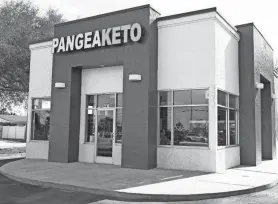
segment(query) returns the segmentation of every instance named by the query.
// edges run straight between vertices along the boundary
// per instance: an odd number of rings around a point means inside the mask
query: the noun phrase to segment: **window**
[[[160,110],[160,145],[171,145],[171,118],[172,108],[168,107],[161,107]]]
[[[87,138],[86,142],[95,142],[95,129],[96,123],[95,110],[93,109],[88,109],[87,112]]]
[[[95,142],[95,134],[97,122],[96,119],[96,112],[98,108],[111,108],[115,109],[116,118],[115,119],[115,142],[117,143],[121,143],[122,141],[122,97],[123,97],[122,93],[114,93],[112,94],[87,95],[86,114],[86,130],[87,128],[86,135],[86,142]]]
[[[160,95],[159,98],[160,96],[159,104],[162,105],[171,105],[172,93],[173,92],[164,91],[160,91]]]
[[[117,108],[116,111],[116,134],[115,143],[122,143],[122,108]]]
[[[50,134],[50,113],[51,103],[50,99],[44,98],[37,98],[32,100],[32,116],[31,139],[34,140],[49,140]]]
[[[238,143],[238,119],[237,121],[238,115],[238,97],[234,95],[229,94],[222,91],[218,90],[218,141],[218,146],[224,146],[237,145]]]
[[[118,93],[117,95],[116,93],[116,99],[117,97],[116,104],[116,123],[115,132],[116,130],[115,135],[115,143],[122,143],[122,115],[123,99],[123,95],[122,93]]]
[[[227,127],[226,114],[227,112],[225,108],[218,107],[218,145],[221,146],[226,146],[227,142]]]
[[[179,90],[175,91],[159,91],[159,112],[160,116],[159,125],[159,145],[178,146],[208,146],[208,101],[205,96],[206,94],[206,90]]]
[[[103,108],[107,107],[107,108],[111,107],[115,107],[116,102],[115,99],[116,98],[115,94],[101,94],[103,95],[98,95],[97,98],[97,107],[99,108]],[[95,95],[94,97],[96,97]]]

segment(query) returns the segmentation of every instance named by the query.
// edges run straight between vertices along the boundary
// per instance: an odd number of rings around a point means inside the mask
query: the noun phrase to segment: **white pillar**
[[[211,157],[210,166],[211,171],[213,172],[217,172],[217,146],[218,148],[217,141],[217,89],[215,85],[211,85],[209,89],[209,145]]]

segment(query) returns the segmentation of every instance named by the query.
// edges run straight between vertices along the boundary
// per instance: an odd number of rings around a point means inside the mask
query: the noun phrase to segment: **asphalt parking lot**
[[[44,188],[21,183],[11,180],[5,177],[0,174],[0,204],[87,204],[92,202],[99,201],[105,199],[105,198],[87,193],[75,192],[68,192],[56,189],[48,188]],[[6,163],[14,160],[0,160],[0,167]]]

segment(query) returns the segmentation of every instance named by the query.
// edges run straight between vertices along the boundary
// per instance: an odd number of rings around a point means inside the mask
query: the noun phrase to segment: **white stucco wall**
[[[207,88],[209,91],[209,148],[189,147],[158,147],[158,154],[157,159],[159,168],[163,168],[193,170],[197,170],[209,172],[216,172],[221,169],[220,167],[229,168],[236,164],[239,159],[239,155],[237,151],[233,151],[227,150],[231,158],[235,159],[234,163],[228,159],[221,160],[219,155],[223,154],[223,150],[218,153],[217,140],[217,101],[216,92],[218,88],[237,95],[239,94],[238,67],[238,46],[239,34],[224,19],[215,12],[211,12],[205,14],[182,17],[174,19],[161,21],[158,22],[158,90],[192,89],[201,88]]]
[[[123,66],[116,66],[112,67],[106,67],[91,69],[86,69],[82,70],[81,98],[80,132],[79,161],[93,163],[95,162],[95,143],[88,144],[90,143],[85,143],[85,139],[86,109],[86,95],[89,94],[116,93],[115,92],[119,93],[123,93]],[[116,165],[120,165],[121,157],[121,144],[113,149],[113,163]]]
[[[82,144],[81,142],[79,145],[79,161],[81,162],[94,163],[95,161],[95,143],[84,143],[84,140]]]
[[[26,143],[26,158],[29,159],[43,159],[47,160],[48,158],[49,142],[47,141],[30,141]]]
[[[238,146],[234,147],[219,148],[217,152],[217,172],[223,172],[227,169],[232,168],[230,167],[235,167],[240,165],[240,147]]]
[[[157,152],[157,167],[160,168],[167,169],[171,169],[190,170],[195,171],[212,172],[212,169],[215,169],[214,165],[215,156],[214,156],[212,151],[210,151],[208,147],[177,147],[173,148],[169,147],[158,147]]]
[[[239,95],[239,72],[238,49],[238,42],[240,38],[238,34],[234,30],[228,29],[225,23],[217,14],[215,24],[215,80],[217,88],[232,94]],[[217,148],[216,165],[216,172],[222,172],[229,168],[237,166],[240,164],[240,147],[231,147],[227,148]]]
[[[116,144],[115,146],[114,144],[113,153],[113,164],[117,166],[121,166],[122,150],[122,145],[120,144]]]
[[[158,22],[158,90],[167,89],[178,89],[203,88],[208,87],[214,83],[214,65],[215,67],[214,52],[215,38],[214,33],[215,28],[213,19],[210,19],[214,16],[213,12],[208,14],[193,16]]]
[[[239,95],[239,72],[238,51],[238,42],[239,38],[234,35],[230,32],[226,30],[224,26],[217,21],[215,21],[215,76],[216,84],[218,88],[233,94]]]
[[[28,109],[27,132],[27,142],[26,146],[27,150],[26,156],[27,158],[48,159],[48,142],[44,141],[40,141],[30,142],[31,138],[31,109],[32,103],[31,99],[34,98],[51,97],[52,68],[52,61],[53,55],[52,57],[51,48],[52,44],[50,40],[49,42],[44,42],[31,45],[30,46],[31,53],[30,70],[29,92],[28,103]]]

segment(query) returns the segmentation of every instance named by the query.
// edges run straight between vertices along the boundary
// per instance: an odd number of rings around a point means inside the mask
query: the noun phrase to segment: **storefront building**
[[[263,159],[276,159],[275,106],[275,85],[273,59],[273,50],[258,30],[252,23],[233,27],[213,8],[164,17],[147,5],[55,25],[54,39],[30,44],[31,56],[27,140],[27,159],[45,159],[51,162],[82,162],[111,164],[125,168],[148,169],[154,168],[177,169],[212,172],[221,172],[240,164],[258,165]]]

